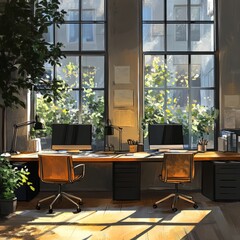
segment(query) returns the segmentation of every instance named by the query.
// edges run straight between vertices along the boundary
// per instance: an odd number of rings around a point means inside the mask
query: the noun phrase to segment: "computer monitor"
[[[55,150],[78,151],[81,150],[91,150],[92,148],[92,125],[78,124],[53,124],[52,127],[52,149]]]
[[[178,124],[149,124],[148,128],[149,138],[149,146],[150,150],[155,150],[174,149],[182,149],[184,148],[183,135],[183,130],[182,125]]]

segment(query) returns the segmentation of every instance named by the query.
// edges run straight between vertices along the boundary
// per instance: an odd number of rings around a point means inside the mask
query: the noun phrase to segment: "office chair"
[[[164,155],[161,175],[159,176],[161,180],[162,181],[166,183],[171,183],[175,184],[175,193],[172,193],[165,197],[159,200],[153,204],[153,208],[157,208],[157,205],[162,202],[172,197],[173,197],[173,201],[171,207],[173,212],[177,211],[176,205],[179,198],[188,202],[192,203],[194,208],[198,208],[198,206],[191,196],[188,196],[184,194],[180,194],[178,188],[180,183],[189,183],[193,180],[194,176],[194,164],[193,153],[165,153]]]
[[[40,210],[40,204],[45,201],[54,198],[54,199],[49,206],[49,213],[53,213],[53,204],[61,197],[65,198],[74,204],[77,208],[77,212],[81,212],[80,206],[82,203],[82,199],[71,194],[62,191],[62,185],[75,182],[80,179],[84,177],[85,173],[85,164],[79,164],[73,167],[73,160],[71,155],[65,154],[51,154],[47,155],[43,154],[44,155],[39,155],[39,166],[38,173],[39,171],[39,176],[42,182],[49,183],[58,184],[59,188],[58,189],[58,193],[45,198],[38,201],[36,209]],[[80,167],[81,171],[81,174],[76,174],[75,170]],[[72,198],[77,200],[78,202],[73,201]]]

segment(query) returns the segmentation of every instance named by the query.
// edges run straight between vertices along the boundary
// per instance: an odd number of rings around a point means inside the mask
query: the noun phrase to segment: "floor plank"
[[[152,209],[152,204],[157,200],[167,194],[167,192],[147,191],[142,194],[141,200],[137,201],[113,201],[111,193],[97,192],[92,192],[84,193],[82,197],[84,202],[81,213],[74,213],[75,210],[73,206],[65,200],[60,201],[56,203],[53,214],[47,214],[48,208],[47,204],[43,204],[40,210],[36,210],[35,207],[38,200],[51,194],[42,192],[35,198],[28,202],[18,202],[17,212],[11,216],[0,219],[0,239],[26,239],[24,240],[37,239],[43,240],[50,239],[64,239],[117,240],[126,240],[130,239],[149,240],[178,240],[182,239],[187,240],[235,240],[240,239],[240,202],[214,202],[208,199],[198,192],[192,192],[191,194],[198,203],[199,208],[195,209],[188,203],[180,200],[178,206],[178,211],[175,213],[171,211],[171,199],[160,204],[157,209]]]

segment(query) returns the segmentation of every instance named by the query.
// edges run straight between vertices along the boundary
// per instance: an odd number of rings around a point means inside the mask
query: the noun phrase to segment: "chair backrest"
[[[44,182],[57,183],[63,183],[72,182],[74,179],[74,171],[72,157],[71,155],[57,155],[52,154],[46,155],[48,154],[41,154],[43,155],[39,155],[39,171],[38,169],[40,179]]]
[[[191,182],[194,177],[194,154],[192,153],[165,153],[164,155],[164,159],[162,168],[162,172],[161,177],[162,181],[167,182],[177,183],[180,182]]]

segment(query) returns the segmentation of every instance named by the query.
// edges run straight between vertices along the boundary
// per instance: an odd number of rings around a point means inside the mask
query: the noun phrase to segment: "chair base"
[[[177,202],[179,198],[183,200],[193,204],[193,206],[195,209],[199,207],[198,206],[196,202],[194,201],[192,197],[184,194],[177,193],[173,193],[159,200],[153,204],[153,208],[157,208],[157,205],[162,202],[170,198],[173,198],[173,201],[171,206],[172,210],[172,211],[176,212],[178,209],[176,207]]]
[[[54,199],[49,206],[49,213],[52,213],[53,211],[53,204],[61,197],[62,197],[73,203],[77,208],[76,212],[81,212],[80,204],[81,206],[82,204],[82,199],[71,194],[61,191],[61,186],[59,192],[59,193],[42,199],[38,201],[36,208],[38,210],[40,210],[41,204],[41,203],[50,199],[54,198]],[[78,201],[78,203],[72,200],[75,199]]]

